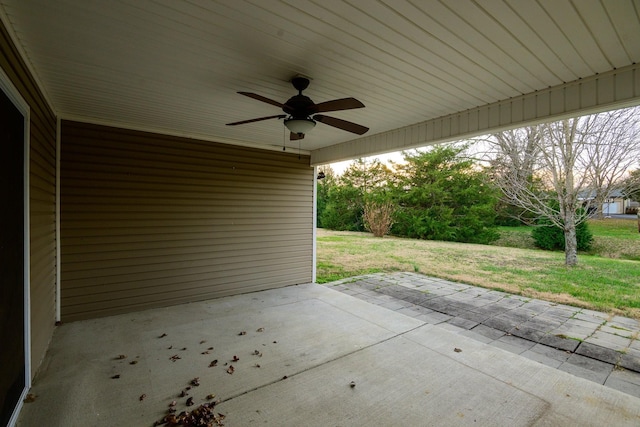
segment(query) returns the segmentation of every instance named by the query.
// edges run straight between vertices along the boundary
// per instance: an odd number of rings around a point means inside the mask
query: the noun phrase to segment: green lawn
[[[367,233],[337,232],[319,229],[317,243],[317,280],[321,283],[374,272],[410,271],[484,287],[498,289],[517,294],[613,313],[640,318],[640,262],[633,259],[640,259],[640,237],[635,220],[615,224],[612,220],[602,220],[590,226],[595,238],[594,250],[587,254],[579,254],[579,264],[573,268],[564,266],[564,253],[531,249],[530,229],[523,227],[501,229],[502,241],[506,246],[480,245],[395,238],[394,237],[376,238]]]

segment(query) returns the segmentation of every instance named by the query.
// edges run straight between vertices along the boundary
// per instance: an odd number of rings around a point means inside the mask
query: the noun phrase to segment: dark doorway
[[[24,216],[25,205],[24,198],[24,165],[25,161],[24,146],[24,129],[25,117],[4,91],[0,90],[0,411],[0,426],[8,424],[17,406],[26,385],[25,344],[25,311],[24,252],[25,223]]]

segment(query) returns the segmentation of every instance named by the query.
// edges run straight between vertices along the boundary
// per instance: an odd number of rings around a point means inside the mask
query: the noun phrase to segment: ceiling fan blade
[[[314,108],[315,112],[325,112],[343,110],[362,108],[366,106],[363,103],[354,98],[344,98],[330,101],[323,102],[316,104]]]
[[[369,128],[351,122],[336,118],[322,115],[314,115],[313,119],[328,125],[334,127],[360,135],[361,135],[367,132]]]
[[[292,132],[290,134],[290,140],[299,140],[304,139],[304,134],[300,134]]]
[[[279,102],[265,97],[254,93],[246,92],[236,92],[238,93],[245,96],[264,102],[278,107],[281,108],[283,107],[283,104]]]
[[[281,119],[287,117],[286,115],[272,115],[274,116],[270,116],[252,119],[235,122],[231,123],[228,123],[225,125],[232,126],[244,124],[261,121],[276,118]]]

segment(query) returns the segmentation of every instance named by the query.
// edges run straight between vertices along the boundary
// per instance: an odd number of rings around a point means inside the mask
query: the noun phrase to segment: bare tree
[[[636,202],[640,202],[640,169],[636,169],[629,172],[627,177],[623,180],[622,191],[625,197],[629,198]],[[640,158],[638,158],[638,163],[640,163]]]
[[[602,207],[607,199],[611,197],[614,191],[625,193],[630,189],[626,187],[633,182],[626,179],[632,167],[637,164],[640,159],[640,108],[628,108],[589,116],[585,128],[585,152],[582,156],[584,163],[583,167],[587,172],[589,183],[593,191],[593,195],[598,217],[602,218],[604,214]]]
[[[508,203],[519,207],[539,218],[545,218],[563,230],[565,239],[565,265],[577,265],[577,249],[576,226],[588,218],[587,211],[578,208],[588,206],[589,201],[582,197],[586,191],[595,191],[597,204],[608,197],[615,186],[637,158],[640,143],[636,138],[638,109],[616,111],[569,119],[496,134],[485,140],[498,153],[492,162],[495,173],[495,182],[501,189]],[[542,186],[532,184],[535,179],[539,180]]]

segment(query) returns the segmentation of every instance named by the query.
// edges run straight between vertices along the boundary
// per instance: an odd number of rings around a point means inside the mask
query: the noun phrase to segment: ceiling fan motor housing
[[[304,95],[300,94],[292,97],[284,104],[282,109],[285,113],[289,114],[294,118],[299,119],[303,119],[315,113],[314,108],[315,104],[310,98]]]

